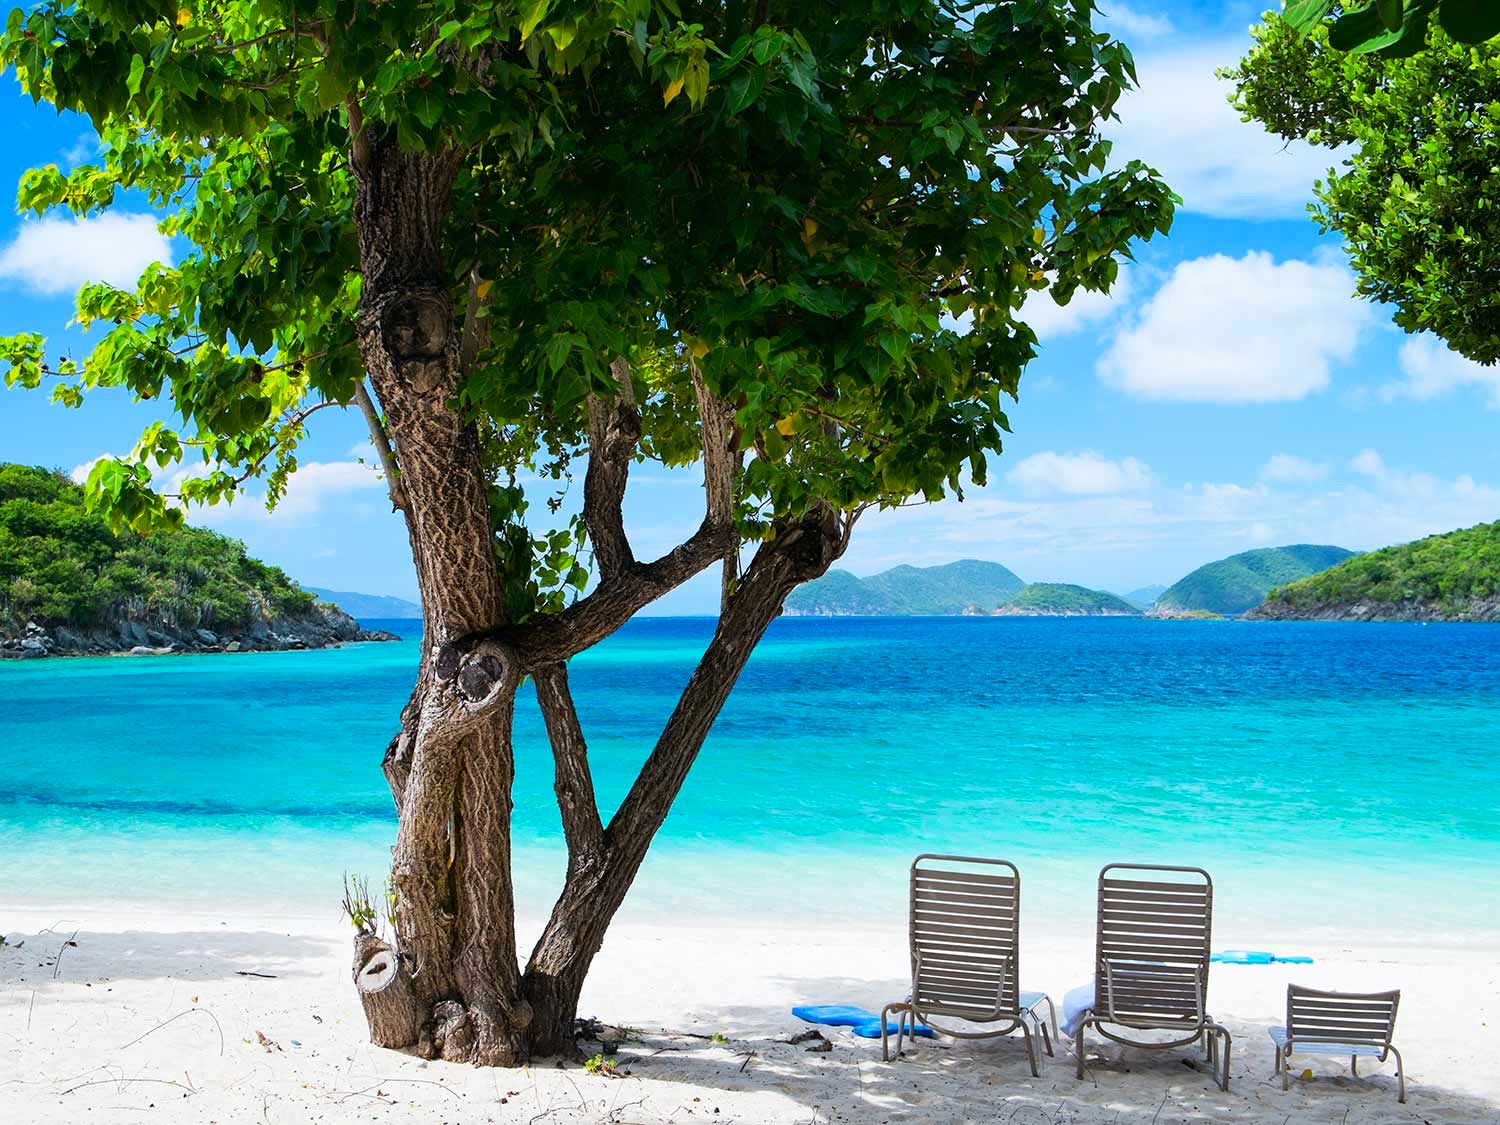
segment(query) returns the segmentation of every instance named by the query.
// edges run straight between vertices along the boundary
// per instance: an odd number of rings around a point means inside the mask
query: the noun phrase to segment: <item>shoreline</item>
[[[146,902],[124,911],[79,903],[61,930],[38,933],[61,919],[48,907],[8,905],[0,926],[25,945],[0,947],[0,1030],[12,1041],[0,1055],[0,1108],[34,1123],[135,1120],[236,1123],[462,1120],[504,1122],[956,1122],[994,1118],[1085,1125],[1213,1120],[1252,1122],[1492,1122],[1500,1116],[1500,1077],[1488,1063],[1487,1038],[1500,1011],[1496,950],[1305,947],[1315,965],[1212,966],[1210,1008],[1235,1033],[1231,1091],[1218,1092],[1195,1050],[1134,1052],[1089,1037],[1087,1078],[1075,1080],[1070,1046],[1061,1044],[1032,1079],[1019,1038],[985,1044],[939,1039],[887,1064],[877,1042],[823,1026],[833,1049],[817,1055],[785,1041],[807,1027],[788,1012],[797,1003],[854,1003],[873,1009],[906,993],[904,918],[870,930],[754,920],[735,927],[623,920],[610,930],[586,986],[579,1014],[635,1030],[612,1046],[614,1078],[548,1059],[516,1070],[477,1070],[371,1047],[348,976],[351,933],[347,923],[286,913],[270,902],[251,913],[158,911]],[[1408,1063],[1409,1104],[1397,1106],[1391,1067],[1372,1064],[1355,1080],[1333,1059],[1297,1060],[1317,1076],[1283,1093],[1273,1076],[1267,1028],[1284,1012],[1286,982],[1347,989],[1403,988],[1396,1040]],[[1056,999],[1088,977],[1091,933],[1058,940],[1025,928],[1020,963],[1025,987],[1045,989]],[[542,919],[522,919],[523,949]],[[604,1052],[601,1043],[584,1042],[583,1057]]]

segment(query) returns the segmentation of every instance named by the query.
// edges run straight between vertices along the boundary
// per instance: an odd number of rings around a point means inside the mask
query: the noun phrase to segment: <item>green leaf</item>
[[[523,41],[529,38],[541,21],[546,15],[551,5],[551,0],[530,0],[523,9],[519,27],[520,36]]]
[[[1395,31],[1402,27],[1404,12],[1404,0],[1375,0],[1375,7],[1382,23],[1388,30]]]
[[[126,82],[127,89],[130,95],[135,96],[142,87],[145,69],[145,62],[141,55],[135,54],[132,58]]]
[[[420,122],[429,129],[435,127],[442,118],[444,110],[443,99],[434,87],[413,89],[408,100],[408,104]]]
[[[1306,34],[1327,16],[1333,5],[1333,0],[1290,0],[1282,14],[1283,20],[1300,34]]]
[[[1500,4],[1493,0],[1443,0],[1437,11],[1438,21],[1445,32],[1458,42],[1473,44],[1480,43],[1500,34]]]

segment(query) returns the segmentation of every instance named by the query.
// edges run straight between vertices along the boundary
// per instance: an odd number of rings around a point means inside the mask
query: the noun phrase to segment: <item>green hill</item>
[[[1057,583],[1033,583],[1026,586],[996,611],[1001,616],[1139,616],[1141,611],[1138,607],[1113,594],[1076,585]]]
[[[1167,588],[1165,585],[1155,584],[1136,589],[1121,595],[1126,601],[1131,603],[1143,610],[1149,609]]]
[[[961,560],[947,565],[923,568],[902,565],[865,579],[838,569],[794,591],[787,601],[786,612],[791,615],[812,616],[849,615],[957,615],[974,610],[989,612],[1021,591],[1025,583],[1001,564],[976,560]]]
[[[1152,613],[1157,616],[1173,616],[1200,611],[1235,617],[1262,603],[1271,589],[1322,571],[1351,557],[1355,552],[1334,546],[1304,544],[1277,548],[1264,548],[1244,552],[1198,568],[1167,589],[1156,601]]]
[[[397,597],[333,590],[307,585],[305,589],[322,601],[336,605],[345,612],[356,618],[401,619],[422,619],[422,609],[420,605]]]
[[[1388,621],[1411,620],[1500,620],[1500,522],[1480,525],[1358,555],[1313,576],[1277,587],[1251,616],[1263,619],[1310,619]]]
[[[369,636],[337,608],[320,605],[281,570],[248,557],[242,543],[192,526],[143,538],[132,533],[115,535],[102,517],[85,510],[82,489],[58,472],[12,464],[0,464],[0,655],[40,656],[53,652],[109,652],[141,648],[220,649],[314,647]]]

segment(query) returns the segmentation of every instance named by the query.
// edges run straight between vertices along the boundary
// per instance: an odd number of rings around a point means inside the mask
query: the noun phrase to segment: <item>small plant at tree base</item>
[[[728,1037],[719,1032],[715,1032],[710,1036],[710,1041],[713,1045],[720,1046],[728,1045],[730,1041]]]
[[[346,873],[344,880],[344,893],[341,905],[342,912],[357,930],[363,933],[376,933],[379,918],[370,894],[368,878],[360,876],[351,876]]]
[[[612,1077],[618,1074],[616,1066],[617,1060],[600,1053],[585,1060],[583,1064],[585,1071],[591,1074],[597,1074]]]

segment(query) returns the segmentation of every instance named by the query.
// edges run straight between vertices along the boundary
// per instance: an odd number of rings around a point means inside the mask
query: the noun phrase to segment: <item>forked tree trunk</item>
[[[652,564],[634,560],[619,512],[641,425],[624,361],[615,364],[618,394],[589,402],[590,464],[585,482],[584,519],[601,568],[599,589],[563,613],[517,626],[507,623],[476,428],[451,406],[476,348],[456,322],[440,246],[457,160],[452,154],[403,152],[392,135],[366,132],[351,109],[353,170],[362,277],[358,332],[363,360],[382,407],[399,474],[398,484],[424,607],[424,637],[417,681],[383,763],[400,819],[389,881],[394,901],[392,946],[362,932],[356,943],[356,982],[375,1042],[457,1061],[516,1066],[534,1055],[573,1053],[577,1002],[590,963],[749,654],[795,585],[822,574],[843,549],[849,527],[829,511],[777,529],[726,599],[716,633],[630,793],[607,828],[600,824],[584,743],[562,668],[569,657],[613,632],[637,610],[735,549],[730,478],[735,461],[728,410],[700,385],[708,514],[696,535]],[[516,690],[528,674],[536,680],[557,765],[557,788],[570,856],[566,885],[523,975],[517,956],[511,862],[512,719]]]

